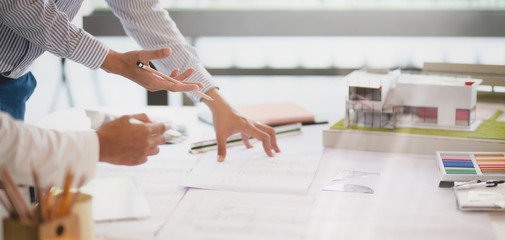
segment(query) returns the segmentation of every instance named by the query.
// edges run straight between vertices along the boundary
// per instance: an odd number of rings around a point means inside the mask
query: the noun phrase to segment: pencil
[[[72,197],[70,201],[70,204],[67,210],[66,214],[70,213],[70,212],[77,201],[78,198],[81,193],[80,190],[80,188],[84,185],[86,178],[83,176],[82,175],[78,183],[76,192],[72,194]]]
[[[65,177],[64,184],[63,193],[61,200],[61,204],[59,207],[57,216],[60,217],[64,216],[68,213],[70,206],[72,198],[72,194],[71,194],[70,190],[73,180],[73,176],[72,172],[68,169]]]
[[[169,81],[175,84],[182,84],[181,82],[168,76],[153,69],[139,61],[138,63],[137,61],[137,66],[150,72],[157,76]],[[212,101],[213,101],[213,98],[197,90],[190,91],[198,95],[207,100]]]
[[[43,197],[39,179],[35,169],[33,165],[31,166],[32,174],[36,191],[36,193],[38,201],[38,206],[39,222],[44,222],[46,218],[45,215],[44,210],[45,206],[42,204],[44,204],[42,200]]]
[[[45,218],[45,220],[51,220],[51,212],[52,206],[51,207],[52,196],[52,191],[51,193],[52,188],[51,185],[45,189],[42,199],[42,200],[39,201],[42,203],[41,207],[43,207],[42,210],[44,212],[43,214]]]
[[[2,170],[2,181],[6,191],[6,194],[11,204],[22,222],[31,222],[35,220],[33,215],[29,208],[28,204],[25,202],[10,173],[5,166]]]

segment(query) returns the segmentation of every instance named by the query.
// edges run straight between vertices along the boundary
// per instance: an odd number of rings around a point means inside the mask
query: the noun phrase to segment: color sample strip
[[[475,174],[477,173],[475,169],[475,167],[472,161],[471,154],[467,153],[441,153],[440,156],[441,157],[445,172],[448,174]]]
[[[505,155],[501,153],[475,153],[474,155],[477,162],[480,168],[483,173],[488,173],[490,172],[497,173],[501,172],[505,173]]]

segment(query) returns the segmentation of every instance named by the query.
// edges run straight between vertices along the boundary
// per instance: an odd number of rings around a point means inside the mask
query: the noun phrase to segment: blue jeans
[[[24,120],[25,110],[25,106],[26,102],[32,94],[36,86],[36,78],[29,72],[17,79],[13,79],[4,77],[0,75],[0,110],[9,113],[14,118],[20,120]]]

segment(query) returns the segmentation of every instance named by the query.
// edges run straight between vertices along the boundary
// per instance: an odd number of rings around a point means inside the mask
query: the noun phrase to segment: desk
[[[288,151],[294,147],[320,148],[322,155],[319,166],[307,195],[315,198],[310,217],[307,221],[305,239],[491,239],[505,239],[505,215],[482,212],[464,212],[457,210],[454,194],[451,189],[438,189],[438,176],[435,155],[416,155],[392,153],[365,152],[322,148],[322,130],[329,127],[328,125],[303,126],[302,134],[278,139],[281,150]],[[211,138],[213,134],[212,128],[196,120],[197,109],[193,107],[148,107],[150,108],[107,111],[113,113],[136,113],[144,110],[151,116],[158,118],[166,117],[187,125],[190,132],[189,140],[181,144],[161,146],[161,152],[142,165],[133,167],[114,166],[107,164],[98,164],[96,176],[134,176],[144,193],[151,208],[152,217],[146,220],[105,223],[96,223],[95,228],[97,239],[153,239],[169,218],[180,200],[184,201],[184,194],[187,189],[181,188],[178,184],[191,170],[200,155],[188,154],[189,142]],[[373,187],[375,194],[369,194],[321,191],[321,188],[333,178],[339,170],[352,170],[376,172],[381,173]],[[86,118],[82,109],[71,109],[50,115],[39,124],[47,127],[57,122],[68,122],[58,127],[68,129],[86,129]],[[256,144],[255,148],[262,148]]]

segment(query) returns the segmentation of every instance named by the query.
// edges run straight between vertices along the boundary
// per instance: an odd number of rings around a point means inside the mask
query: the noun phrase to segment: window
[[[381,89],[372,88],[356,87],[349,87],[349,92],[350,100],[362,100],[366,99],[372,101],[381,101]]]
[[[382,92],[380,87],[379,89],[373,89],[373,95],[372,100],[375,101],[381,101],[381,96]]]
[[[469,126],[470,124],[470,110],[466,109],[456,109],[456,125],[465,126]],[[473,112],[475,112],[474,110]]]
[[[437,108],[418,108],[418,114],[420,119],[422,119],[421,122],[430,123],[437,123]]]
[[[401,119],[404,121],[409,121],[415,123],[430,123],[437,124],[438,122],[438,108],[421,107],[403,106],[403,111],[401,115]]]

